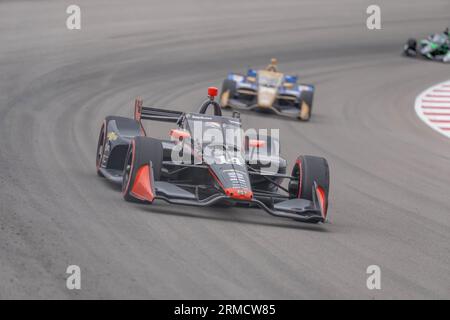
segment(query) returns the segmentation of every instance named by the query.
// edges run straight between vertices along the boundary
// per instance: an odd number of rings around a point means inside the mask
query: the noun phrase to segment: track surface
[[[423,124],[414,113],[414,97],[426,88],[450,78],[449,66],[403,58],[399,54],[406,38],[442,30],[449,22],[449,1],[378,1],[382,8],[383,31],[367,31],[365,9],[371,2],[351,0],[341,1],[276,1],[276,8],[264,1],[178,1],[165,4],[161,1],[103,1],[76,1],[82,8],[82,31],[76,32],[65,29],[66,8],[72,1],[4,1],[0,3],[0,293],[0,298],[393,298],[450,298],[450,141]],[[197,209],[156,204],[148,207],[125,203],[116,189],[96,176],[94,162],[95,146],[100,123],[107,114],[130,115],[134,96],[143,96],[145,103],[193,111],[204,98],[207,85],[219,85],[228,71],[243,71],[248,65],[263,67],[273,55],[279,58],[281,69],[295,73],[318,86],[312,122],[301,123],[253,114],[242,115],[247,127],[281,128],[282,154],[292,162],[299,153],[323,156],[329,159],[332,172],[330,225],[310,226],[273,218],[257,210],[227,209]],[[70,263],[82,267],[82,290],[69,292],[65,287],[65,270]],[[382,291],[369,291],[366,287],[366,268],[373,263],[382,269]],[[151,134],[165,135],[169,127],[157,125],[147,128]]]

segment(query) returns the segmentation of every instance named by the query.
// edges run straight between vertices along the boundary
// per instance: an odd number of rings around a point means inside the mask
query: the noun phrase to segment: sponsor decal
[[[108,133],[107,137],[109,141],[114,141],[118,139],[118,135],[114,132],[109,132],[111,133]]]

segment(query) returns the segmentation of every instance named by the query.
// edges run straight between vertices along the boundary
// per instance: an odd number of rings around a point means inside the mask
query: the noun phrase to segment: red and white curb
[[[428,126],[450,139],[450,80],[436,85],[424,91],[416,98],[415,105],[415,110],[420,119],[422,119]]]

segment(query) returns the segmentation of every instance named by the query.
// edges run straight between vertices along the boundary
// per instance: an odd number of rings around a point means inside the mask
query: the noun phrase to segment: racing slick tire
[[[309,91],[305,92],[302,92],[300,106],[300,110],[298,118],[302,121],[309,121],[311,117],[314,93]]]
[[[106,135],[107,122],[105,119],[101,127],[98,140],[96,155],[96,170],[97,174],[101,177],[105,177],[104,176],[99,169],[100,169],[100,165],[103,159],[103,155],[106,141],[107,133]]]
[[[131,191],[136,180],[137,174],[140,168],[151,163],[151,176],[153,181],[157,181],[160,180],[163,160],[163,149],[161,141],[153,138],[140,136],[133,139],[129,147],[125,162],[122,186],[122,192],[125,200],[128,201],[142,203],[148,203],[148,201],[144,201],[133,196]]]
[[[291,197],[305,199],[313,201],[313,192],[312,192],[315,182],[324,190],[325,194],[326,203],[328,203],[329,187],[330,182],[329,173],[329,168],[327,160],[323,158],[312,156],[299,156],[297,159],[292,172],[292,178],[289,184],[289,192]]]
[[[235,97],[234,96],[236,92],[236,82],[232,80],[226,78],[223,82],[221,94],[220,99],[220,104],[222,108],[225,108],[230,107],[229,103],[229,99],[233,97]]]
[[[417,40],[413,38],[409,38],[404,48],[404,54],[407,56],[415,56],[417,52]],[[415,54],[411,53],[414,52]]]

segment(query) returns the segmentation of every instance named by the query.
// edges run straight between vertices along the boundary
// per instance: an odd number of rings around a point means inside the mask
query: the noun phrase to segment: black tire
[[[417,52],[417,40],[413,38],[409,38],[407,42],[403,53],[407,56],[415,56],[415,55]],[[411,53],[412,50],[415,53]]]
[[[235,96],[236,92],[236,83],[234,80],[226,79],[223,82],[220,99],[222,108],[223,107],[227,107],[227,105],[222,105],[222,103],[223,95],[229,92],[229,98],[233,98]]]
[[[297,197],[313,201],[312,194],[313,187],[315,182],[324,189],[327,203],[328,203],[329,187],[329,167],[326,159],[320,157],[310,156],[299,156],[293,169],[292,174],[293,178],[289,184],[290,197],[295,198]]]
[[[99,135],[97,147],[96,156],[96,170],[97,174],[101,177],[105,177],[104,176],[99,169],[100,169],[100,164],[103,158],[103,154],[106,140],[106,130],[107,126],[106,119],[102,124]]]
[[[306,92],[302,92],[301,96],[300,107],[299,119],[303,121],[309,121],[312,115],[313,103],[314,92],[310,91],[304,91]],[[306,113],[305,111],[306,116],[302,116],[303,112],[303,108],[307,108]]]
[[[223,93],[225,91],[229,90],[231,94],[231,96],[234,96],[236,91],[236,83],[234,80],[228,79],[223,80],[222,89],[221,93]]]
[[[125,166],[123,175],[122,192],[125,200],[129,201],[142,203],[145,202],[135,198],[130,192],[135,181],[137,172],[142,166],[147,164],[152,163],[154,181],[160,180],[163,160],[163,149],[161,141],[150,137],[135,137],[132,141],[128,150],[125,162]]]
[[[417,46],[417,40],[413,38],[410,38],[407,42],[408,48],[414,50],[416,50]]]

